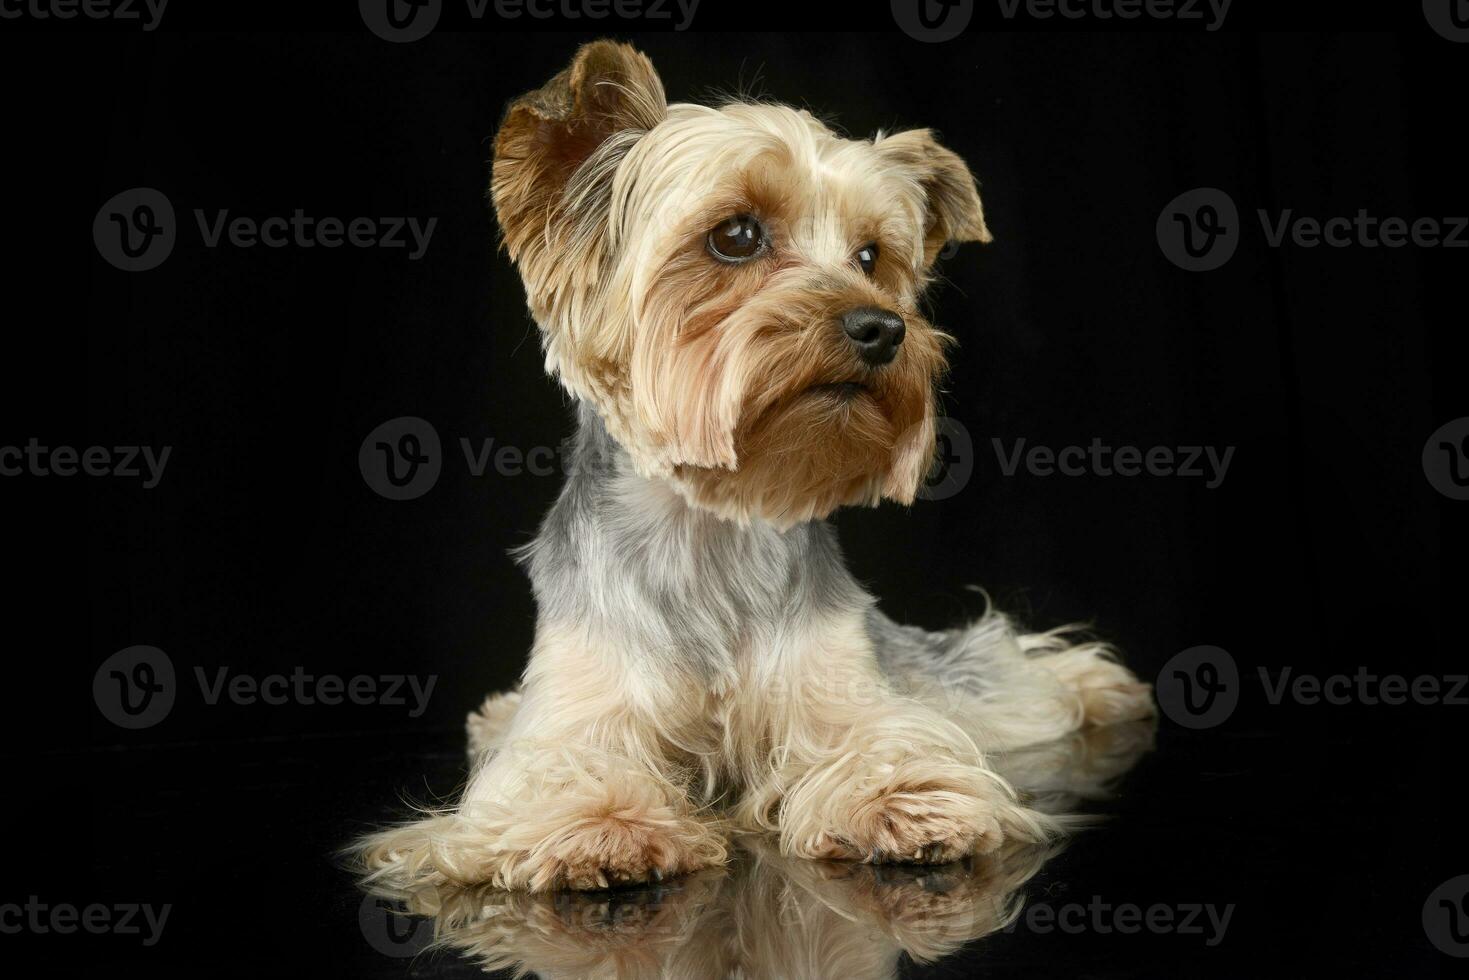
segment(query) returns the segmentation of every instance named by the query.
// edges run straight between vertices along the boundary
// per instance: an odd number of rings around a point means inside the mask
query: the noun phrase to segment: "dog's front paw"
[[[596,890],[664,880],[668,877],[721,864],[726,854],[722,838],[695,819],[666,812],[619,809],[584,816],[552,831],[523,857],[519,875],[532,892],[555,889]]]
[[[801,848],[802,856],[830,860],[853,860],[871,864],[888,863],[946,864],[973,853],[990,853],[1006,840],[1001,815],[1009,801],[990,800],[967,788],[917,784],[892,786],[850,802],[837,826],[821,831]]]

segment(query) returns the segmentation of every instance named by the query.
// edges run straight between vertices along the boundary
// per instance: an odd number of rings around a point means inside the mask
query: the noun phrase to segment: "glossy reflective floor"
[[[355,833],[389,817],[393,800],[449,794],[463,774],[460,736],[376,735],[164,747],[59,762],[105,769],[91,807],[92,893],[172,903],[165,935],[156,945],[77,939],[67,953],[117,975],[172,975],[201,967],[229,976],[502,977],[835,978],[1030,976],[1138,977],[1275,975],[1432,976],[1447,959],[1425,939],[1422,914],[1428,894],[1456,871],[1440,849],[1438,746],[1444,745],[1441,715],[1378,712],[1351,716],[1275,708],[1204,733],[1145,725],[1106,730],[1010,756],[1004,768],[1045,809],[1103,817],[1059,848],[1012,847],[961,866],[876,868],[782,860],[759,839],[743,842],[729,871],[669,881],[658,888],[536,898],[476,889],[399,895],[365,895],[333,861],[332,852]]]
[[[540,897],[477,889],[445,888],[409,894],[381,893],[362,921],[373,942],[391,953],[433,944],[450,949],[490,970],[523,971],[546,977],[887,977],[896,975],[901,961],[938,962],[978,939],[1025,925],[1023,890],[1059,852],[1059,847],[1014,844],[965,862],[938,866],[876,866],[783,859],[763,837],[740,840],[736,858],[727,871],[690,876],[654,887]],[[1074,813],[1082,801],[1106,798],[1109,786],[1151,747],[1154,728],[1150,722],[1099,730],[1007,757],[1003,774],[1040,809],[1057,814]],[[1069,929],[1086,927],[1077,909],[1063,925]]]

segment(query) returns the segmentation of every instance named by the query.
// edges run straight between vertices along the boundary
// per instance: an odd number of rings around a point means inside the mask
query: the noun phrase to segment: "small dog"
[[[579,406],[574,471],[524,559],[539,607],[536,641],[519,691],[491,698],[470,721],[472,774],[458,806],[362,840],[356,854],[377,881],[485,883],[512,890],[599,889],[723,864],[729,830],[771,833],[786,857],[934,864],[1056,834],[1057,822],[1023,805],[984,753],[1050,741],[1080,728],[1150,716],[1152,694],[1102,646],[1059,631],[1024,636],[994,611],[965,628],[936,633],[892,623],[846,569],[827,516],[839,506],[911,501],[933,460],[936,392],[948,339],[916,311],[937,254],[949,242],[990,241],[975,180],[962,160],[924,129],[849,141],[806,112],[772,104],[670,105],[650,60],[626,45],[602,41],[581,48],[565,71],[511,105],[496,138],[490,196],[543,340],[547,366]]]

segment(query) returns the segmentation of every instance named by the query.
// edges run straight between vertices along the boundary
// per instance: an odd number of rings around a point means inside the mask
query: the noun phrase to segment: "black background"
[[[565,397],[542,373],[538,341],[484,199],[491,136],[507,99],[548,79],[588,34],[441,33],[396,46],[366,34],[27,33],[4,24],[7,349],[0,444],[173,446],[163,482],[23,476],[0,480],[9,613],[8,840],[17,853],[0,900],[174,902],[165,939],[149,950],[121,937],[0,936],[53,962],[245,974],[295,962],[340,975],[403,975],[361,942],[350,881],[329,867],[327,852],[398,804],[453,791],[463,713],[522,669],[535,613],[526,582],[505,552],[528,540],[557,490],[557,476],[471,476],[457,442],[553,447],[570,431]],[[1467,253],[1443,249],[1269,248],[1254,212],[1417,218],[1469,214],[1461,178],[1463,49],[1410,22],[1399,35],[971,33],[931,46],[898,34],[623,34],[653,57],[673,101],[736,89],[811,107],[853,134],[932,125],[978,175],[995,241],[947,257],[930,307],[958,340],[944,406],[974,438],[974,477],[952,498],[838,516],[849,560],[894,617],[937,628],[977,614],[976,583],[1033,627],[1088,620],[1148,678],[1174,653],[1203,643],[1226,647],[1246,674],[1241,708],[1224,727],[1196,735],[1165,723],[1106,846],[1080,843],[1066,859],[1084,889],[1149,901],[1239,902],[1230,940],[1211,950],[1177,937],[1003,937],[976,952],[976,963],[1122,976],[1322,966],[1423,975],[1437,966],[1417,918],[1428,891],[1462,869],[1442,850],[1440,784],[1456,772],[1463,707],[1268,706],[1254,668],[1447,674],[1463,668],[1441,572],[1454,504],[1428,486],[1418,459],[1430,431],[1466,412],[1457,364],[1440,340],[1464,322],[1455,296]],[[237,214],[437,218],[427,255],[415,263],[400,249],[203,248],[192,209]],[[1199,479],[1003,476],[990,440],[1083,446],[1097,436],[1110,445],[1236,447],[1221,487]],[[381,706],[204,704],[192,672],[289,673],[299,665],[312,674],[437,675],[426,714]],[[91,675],[110,653],[138,643],[166,650],[185,681],[171,716],[142,733],[114,728],[92,704]],[[99,206],[135,185],[164,191],[180,216],[179,243],[160,269],[129,275],[101,260],[89,232]],[[444,475],[423,498],[395,503],[372,493],[357,469],[358,445],[377,424],[405,414],[429,419],[445,443]],[[1244,218],[1239,252],[1219,271],[1184,273],[1161,255],[1153,226],[1168,201],[1198,185],[1226,190]]]

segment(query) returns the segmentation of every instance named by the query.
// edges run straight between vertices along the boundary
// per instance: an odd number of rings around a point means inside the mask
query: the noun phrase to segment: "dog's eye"
[[[728,262],[744,262],[760,252],[764,243],[764,233],[758,221],[752,215],[742,214],[732,217],[721,223],[709,232],[707,238],[707,248],[718,259]]]
[[[864,273],[870,277],[873,273],[878,259],[879,249],[877,243],[873,242],[866,245],[859,249],[854,258],[857,263]]]

